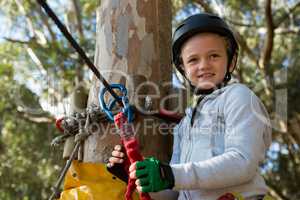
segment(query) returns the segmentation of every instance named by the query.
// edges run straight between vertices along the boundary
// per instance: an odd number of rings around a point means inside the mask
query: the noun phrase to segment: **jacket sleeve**
[[[226,128],[225,133],[225,149],[223,154],[204,161],[181,164],[171,164],[175,179],[175,185],[174,189],[178,190],[185,189],[217,189],[242,184],[252,179],[256,174],[259,169],[258,167],[260,162],[264,161],[265,152],[269,145],[271,140],[271,130],[268,115],[259,99],[255,96],[253,92],[246,87],[239,85],[241,86],[231,88],[225,95],[224,112]]]

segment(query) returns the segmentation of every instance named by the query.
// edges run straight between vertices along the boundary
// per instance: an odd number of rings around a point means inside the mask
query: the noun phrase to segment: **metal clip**
[[[103,88],[99,93],[98,99],[99,97],[99,103],[101,108],[111,122],[114,122],[114,115],[112,111],[114,110],[116,105],[117,101],[122,101],[124,107],[121,110],[121,112],[123,112],[127,118],[128,122],[132,122],[133,120],[133,110],[132,106],[130,106],[128,97],[127,96],[127,90],[124,85],[120,84],[112,84],[110,85],[111,89],[115,89],[120,91],[121,95],[116,98],[110,98],[107,105],[104,99],[105,94],[108,90],[107,88]]]

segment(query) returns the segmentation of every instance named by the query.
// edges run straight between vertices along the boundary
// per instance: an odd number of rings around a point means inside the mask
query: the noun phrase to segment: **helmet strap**
[[[231,79],[231,74],[228,69],[227,72],[226,71],[223,81],[226,85]]]
[[[226,82],[222,82],[216,85],[217,86],[209,89],[204,89],[198,88],[192,85],[190,81],[188,79],[188,82],[192,91],[194,95],[206,95],[210,94],[216,90],[217,89],[219,89],[225,86],[226,86],[227,83]]]

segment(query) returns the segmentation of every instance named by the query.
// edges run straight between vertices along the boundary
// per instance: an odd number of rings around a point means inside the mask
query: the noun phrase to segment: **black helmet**
[[[229,61],[228,67],[232,60],[234,55],[238,53],[238,44],[235,38],[233,33],[224,20],[217,16],[212,14],[206,13],[202,13],[200,14],[192,15],[179,24],[175,31],[173,35],[172,46],[172,59],[175,66],[184,77],[184,72],[180,65],[181,65],[180,56],[181,48],[185,41],[196,34],[202,32],[211,32],[216,33],[229,38],[230,44],[230,52],[228,52],[228,63]],[[231,76],[227,68],[227,72],[226,76]],[[231,79],[227,80],[225,76],[225,80],[228,81]]]

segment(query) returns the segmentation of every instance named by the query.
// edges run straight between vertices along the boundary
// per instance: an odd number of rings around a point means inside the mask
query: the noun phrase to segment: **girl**
[[[196,105],[186,110],[186,115],[176,127],[174,131],[173,155],[170,164],[165,164],[154,158],[148,158],[141,162],[136,162],[130,166],[130,177],[136,179],[137,190],[144,192],[156,192],[165,190],[165,193],[175,193],[179,196],[172,199],[182,200],[187,199],[204,200],[229,199],[239,196],[249,200],[263,199],[267,191],[267,187],[262,177],[259,173],[259,165],[264,159],[265,153],[271,141],[271,130],[267,113],[261,102],[250,89],[239,83],[228,84],[237,61],[238,53],[238,44],[232,32],[226,23],[219,17],[211,14],[203,13],[186,18],[174,32],[172,45],[173,61],[177,69],[187,80],[191,88],[197,97]],[[125,157],[121,150],[120,146],[116,146],[109,161],[108,166],[112,166],[116,163],[122,163]]]

